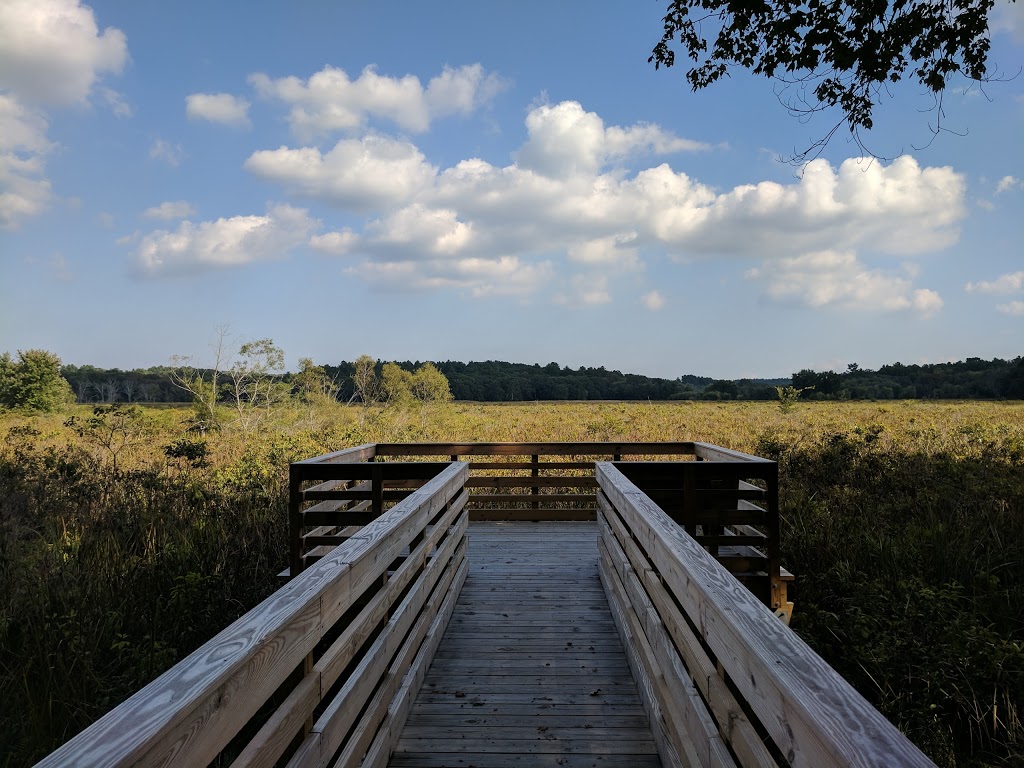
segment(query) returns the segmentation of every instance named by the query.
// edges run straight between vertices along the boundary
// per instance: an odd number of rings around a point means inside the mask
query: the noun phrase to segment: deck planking
[[[469,573],[454,613],[388,765],[394,768],[520,768],[524,766],[559,766],[563,768],[654,768],[661,765],[650,728],[608,607],[597,569],[597,528],[594,522],[541,523],[471,522],[469,532]]]

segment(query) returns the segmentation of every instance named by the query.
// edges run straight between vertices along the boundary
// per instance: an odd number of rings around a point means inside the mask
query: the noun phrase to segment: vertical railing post
[[[780,528],[779,491],[778,462],[771,462],[765,479],[766,487],[766,524],[768,531],[767,551],[771,606],[773,610],[778,610],[783,607],[782,590],[783,586],[781,581]]]
[[[302,569],[302,556],[301,545],[302,523],[301,509],[302,505],[302,496],[301,489],[303,480],[301,471],[295,464],[291,464],[289,470],[289,579],[294,578]]]
[[[531,476],[535,481],[539,476],[539,455],[535,454],[531,456]],[[531,490],[531,494],[535,497],[539,496],[540,490],[539,485],[535,484]],[[540,508],[539,499],[535,499],[532,503],[532,508],[536,510]]]

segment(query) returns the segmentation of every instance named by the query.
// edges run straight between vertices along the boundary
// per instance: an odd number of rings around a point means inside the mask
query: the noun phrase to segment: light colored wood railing
[[[447,465],[405,498],[290,581],[276,593],[40,763],[48,768],[75,766],[205,766],[214,760],[235,766],[384,766],[450,617],[467,572],[466,551],[468,466],[460,463]]]
[[[934,766],[923,754],[735,578],[612,463],[597,464],[600,575],[665,765],[828,768],[832,766]]]

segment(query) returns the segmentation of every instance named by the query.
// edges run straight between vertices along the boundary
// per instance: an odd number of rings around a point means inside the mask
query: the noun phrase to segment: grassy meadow
[[[399,408],[344,406],[329,402],[280,409],[261,424],[238,428],[226,414],[224,429],[204,435],[187,432],[190,408],[100,409],[77,405],[60,415],[0,416],[0,765],[25,766],[55,748],[272,592],[287,556],[287,464],[293,460],[365,442],[701,440],[777,459],[780,463],[783,563],[796,574],[793,628],[941,766],[1024,765],[1024,403],[887,401],[800,403],[786,413],[777,404],[748,402],[454,404]]]

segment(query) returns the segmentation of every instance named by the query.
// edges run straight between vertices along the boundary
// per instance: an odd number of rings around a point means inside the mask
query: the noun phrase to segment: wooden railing
[[[600,574],[664,765],[827,768],[831,766],[930,766],[934,764],[732,576],[718,561],[626,476],[620,465],[597,464]]]
[[[204,766],[215,760],[235,766],[385,765],[447,623],[466,575],[467,465],[447,464],[421,486],[290,581],[287,585],[44,760],[41,766]]]
[[[362,526],[452,462],[461,461],[470,467],[468,506],[471,520],[594,520],[597,512],[595,461],[611,459],[644,490],[766,604],[787,620],[792,609],[787,596],[787,582],[793,578],[779,563],[778,474],[776,462],[701,442],[615,443],[435,443],[369,444],[291,464],[291,556],[289,573],[297,573],[360,530]]]

